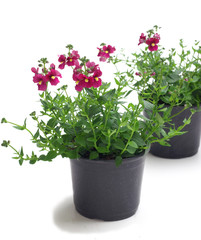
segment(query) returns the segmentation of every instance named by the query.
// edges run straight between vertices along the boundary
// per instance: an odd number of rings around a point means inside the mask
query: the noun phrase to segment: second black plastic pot
[[[191,122],[188,126],[187,124],[182,131],[188,131],[182,135],[171,138],[169,142],[171,146],[170,147],[166,146],[162,146],[158,143],[153,143],[151,146],[150,153],[151,153],[156,156],[164,158],[176,159],[188,157],[195,155],[198,151],[200,145],[201,123],[201,112],[196,112],[192,117]],[[183,124],[183,120],[188,118],[191,114],[190,108],[185,110],[182,113],[183,106],[174,106],[172,112],[172,116],[180,112],[181,112],[181,113],[172,119],[172,121],[175,125],[176,129],[177,128]]]
[[[122,164],[118,167],[115,164],[115,160],[98,160],[78,159],[80,160],[72,159],[70,160],[71,164],[72,181],[74,196],[74,202],[76,210],[82,215],[89,218],[107,221],[114,221],[127,218],[133,215],[137,210],[140,200],[141,185],[142,181],[145,157],[144,153],[132,158],[124,159]]]

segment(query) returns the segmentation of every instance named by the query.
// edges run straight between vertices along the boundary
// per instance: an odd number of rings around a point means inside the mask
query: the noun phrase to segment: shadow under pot
[[[117,167],[115,164],[115,160],[103,160],[75,159],[70,159],[71,167],[72,180],[74,199],[74,204],[77,211],[82,215],[88,218],[94,219],[98,219],[106,221],[115,221],[131,217],[137,210],[140,200],[141,187],[145,158],[145,152],[131,158],[124,159],[121,165]]]
[[[201,123],[201,112],[198,112],[194,113],[191,119],[191,123],[185,126],[182,130],[187,132],[182,135],[176,136],[170,139],[169,142],[171,146],[170,147],[166,146],[163,146],[158,143],[154,143],[152,144],[150,149],[150,153],[154,155],[162,158],[177,159],[189,157],[195,155],[198,151],[200,145]],[[183,119],[188,119],[191,114],[190,108],[187,109],[181,112],[185,106],[174,106],[171,114],[172,116],[180,112],[181,113],[173,118],[172,121],[175,125],[176,129],[177,128],[183,124]],[[145,111],[144,114],[147,118],[147,115]]]

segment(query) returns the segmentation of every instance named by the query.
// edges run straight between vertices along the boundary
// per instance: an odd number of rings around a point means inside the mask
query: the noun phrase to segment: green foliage
[[[15,153],[14,159],[18,159],[20,166],[25,161],[29,161],[30,164],[34,164],[38,161],[51,161],[58,156],[74,159],[79,158],[88,158],[92,160],[101,159],[115,159],[117,167],[122,163],[123,159],[134,156],[147,150],[152,142],[158,142],[163,145],[168,145],[168,139],[176,135],[182,134],[183,127],[191,121],[188,119],[184,120],[184,124],[176,130],[171,121],[171,112],[173,103],[190,102],[195,98],[190,98],[191,94],[187,94],[182,102],[178,96],[184,95],[186,87],[180,84],[181,79],[182,67],[176,67],[173,58],[175,51],[172,52],[167,59],[161,57],[160,52],[150,53],[143,51],[142,54],[133,54],[134,58],[131,62],[122,60],[117,57],[110,57],[109,61],[117,67],[120,62],[124,62],[129,67],[127,71],[122,72],[118,70],[115,74],[114,81],[117,86],[112,88],[110,83],[103,82],[99,88],[85,88],[74,97],[69,96],[67,84],[58,88],[56,94],[52,93],[47,90],[40,95],[41,108],[39,114],[34,111],[29,115],[36,126],[36,129],[33,134],[27,127],[26,118],[22,125],[10,122],[3,118],[0,123],[9,123],[18,130],[26,130],[31,136],[31,141],[38,147],[40,154],[24,154],[24,150],[22,146],[19,151],[10,145],[10,141],[3,141],[2,146],[7,147],[11,147]],[[133,63],[142,73],[142,77],[140,81],[135,81]],[[139,102],[136,104],[128,101],[128,96],[134,98],[136,91],[139,93]],[[156,72],[154,84],[149,84],[150,74],[154,71]],[[198,75],[192,75],[192,84],[197,84],[199,81]],[[79,60],[84,67],[88,59],[85,57]],[[169,108],[160,103],[162,99],[170,104]],[[46,64],[48,59],[44,58],[40,60],[40,64]],[[165,123],[170,123],[169,129],[167,129]],[[70,50],[74,47],[71,45],[66,46]],[[192,91],[192,95],[199,96],[199,90],[197,95]],[[198,70],[199,63],[194,63]],[[191,74],[187,70],[184,74]],[[146,110],[147,116],[142,114]],[[181,95],[176,96],[179,90]],[[179,85],[178,89],[174,84]]]
[[[1,145],[1,146],[6,147],[8,147],[10,143],[10,141],[3,140],[2,144]]]
[[[178,54],[174,48],[170,49],[168,54],[165,53],[165,48],[159,45],[157,51],[150,52],[147,47],[138,54],[134,53],[132,58],[127,61],[128,70],[126,71],[129,73],[134,70],[134,72],[138,71],[141,75],[138,79],[131,77],[130,82],[143,98],[152,103],[156,103],[160,101],[172,105],[183,105],[187,104],[191,106],[194,105],[200,105],[201,100],[201,47],[197,40],[191,49],[187,49],[182,39],[179,41],[180,49]],[[158,28],[155,27],[147,32],[149,37],[153,37],[153,34],[156,33]],[[155,72],[155,76],[151,74]]]

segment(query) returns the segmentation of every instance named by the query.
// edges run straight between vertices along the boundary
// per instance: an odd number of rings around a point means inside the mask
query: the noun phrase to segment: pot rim
[[[82,162],[88,163],[91,164],[115,164],[115,159],[108,159],[110,160],[103,159],[91,160],[87,158],[79,157],[81,158],[75,159],[69,159],[73,161],[76,160]],[[149,151],[150,150],[146,151],[148,150],[143,150],[142,152],[132,157],[127,158],[123,158],[122,161],[121,165],[119,166],[133,162],[141,161],[142,157],[146,156]]]

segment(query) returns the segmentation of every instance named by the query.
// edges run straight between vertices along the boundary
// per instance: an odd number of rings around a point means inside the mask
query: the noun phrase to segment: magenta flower
[[[151,51],[157,51],[158,49],[158,45],[157,44],[159,43],[159,39],[155,38],[150,38],[146,40],[146,44],[148,45],[148,49]]]
[[[113,47],[110,45],[106,46],[105,44],[101,50],[101,48],[97,48],[99,49],[98,57],[100,57],[100,59],[98,60],[105,62],[107,58],[110,58],[110,54],[114,53],[115,49],[116,51],[115,47]]]
[[[70,66],[78,65],[79,64],[78,59],[80,58],[80,54],[79,56],[78,51],[73,50],[69,57],[67,59],[67,65]]]
[[[94,78],[92,77],[90,77],[80,73],[81,74],[73,74],[73,80],[77,82],[76,83],[75,89],[78,91],[82,91],[83,88],[89,88],[93,87],[94,83]]]
[[[94,80],[93,85],[94,88],[97,88],[101,86],[102,85],[102,81],[100,77],[101,75],[102,77],[102,72],[100,70],[96,70],[93,75]]]
[[[102,62],[104,62],[108,59],[106,57],[102,56],[98,59]]]
[[[61,64],[57,67],[60,69],[64,69],[66,64],[66,60],[67,60],[65,56],[64,55],[60,55],[58,60],[60,63]]]
[[[67,65],[69,66],[73,66],[77,63],[74,63],[78,60],[77,59],[76,57],[71,57],[73,56],[67,58]]]
[[[86,64],[87,69],[88,67],[87,72],[89,73],[93,73],[98,70],[99,70],[99,65],[94,63],[95,62],[91,62],[89,60]]]
[[[47,81],[49,81],[51,85],[56,85],[60,82],[58,78],[59,76],[61,79],[62,76],[58,71],[53,68],[48,72],[48,74],[46,76]]]
[[[144,33],[141,33],[141,37],[140,35],[138,46],[139,45],[146,42],[146,35],[145,37]]]
[[[71,54],[71,56],[76,57],[78,60],[80,58],[80,54],[79,56],[78,51],[73,50]]]
[[[81,86],[84,88],[91,88],[93,85],[94,81],[93,77],[89,77],[83,74],[80,74],[76,77],[78,77],[80,85]]]
[[[135,74],[136,76],[140,76],[143,75],[139,72],[136,72]]]
[[[32,67],[31,70],[33,73],[38,74],[39,68],[35,69],[37,68]]]
[[[47,79],[41,74],[35,74],[35,76],[33,78],[33,82],[36,83],[37,83],[38,89],[38,90],[43,91],[45,91],[47,88]]]
[[[151,75],[150,73],[150,76],[155,76],[156,74],[154,71]]]
[[[77,82],[78,81],[80,81],[79,75],[82,74],[78,72],[74,72],[73,75],[73,80]]]
[[[158,39],[159,41],[160,39],[160,35],[157,33],[155,33],[153,37],[154,38]]]
[[[44,75],[38,73],[39,69],[40,68],[35,69],[37,68],[31,68],[31,71],[36,74],[34,75],[33,79],[33,82],[36,83],[37,83],[38,89],[38,90],[43,91],[45,91],[47,88],[47,81],[45,77],[46,76],[42,76]]]
[[[83,90],[83,88],[80,84],[79,82],[76,82],[75,90],[79,91],[79,92]]]
[[[116,51],[115,47],[113,47],[110,45],[106,46],[103,46],[103,51],[105,54],[106,59],[108,57],[109,59],[110,55],[108,54],[114,53],[115,49]]]

